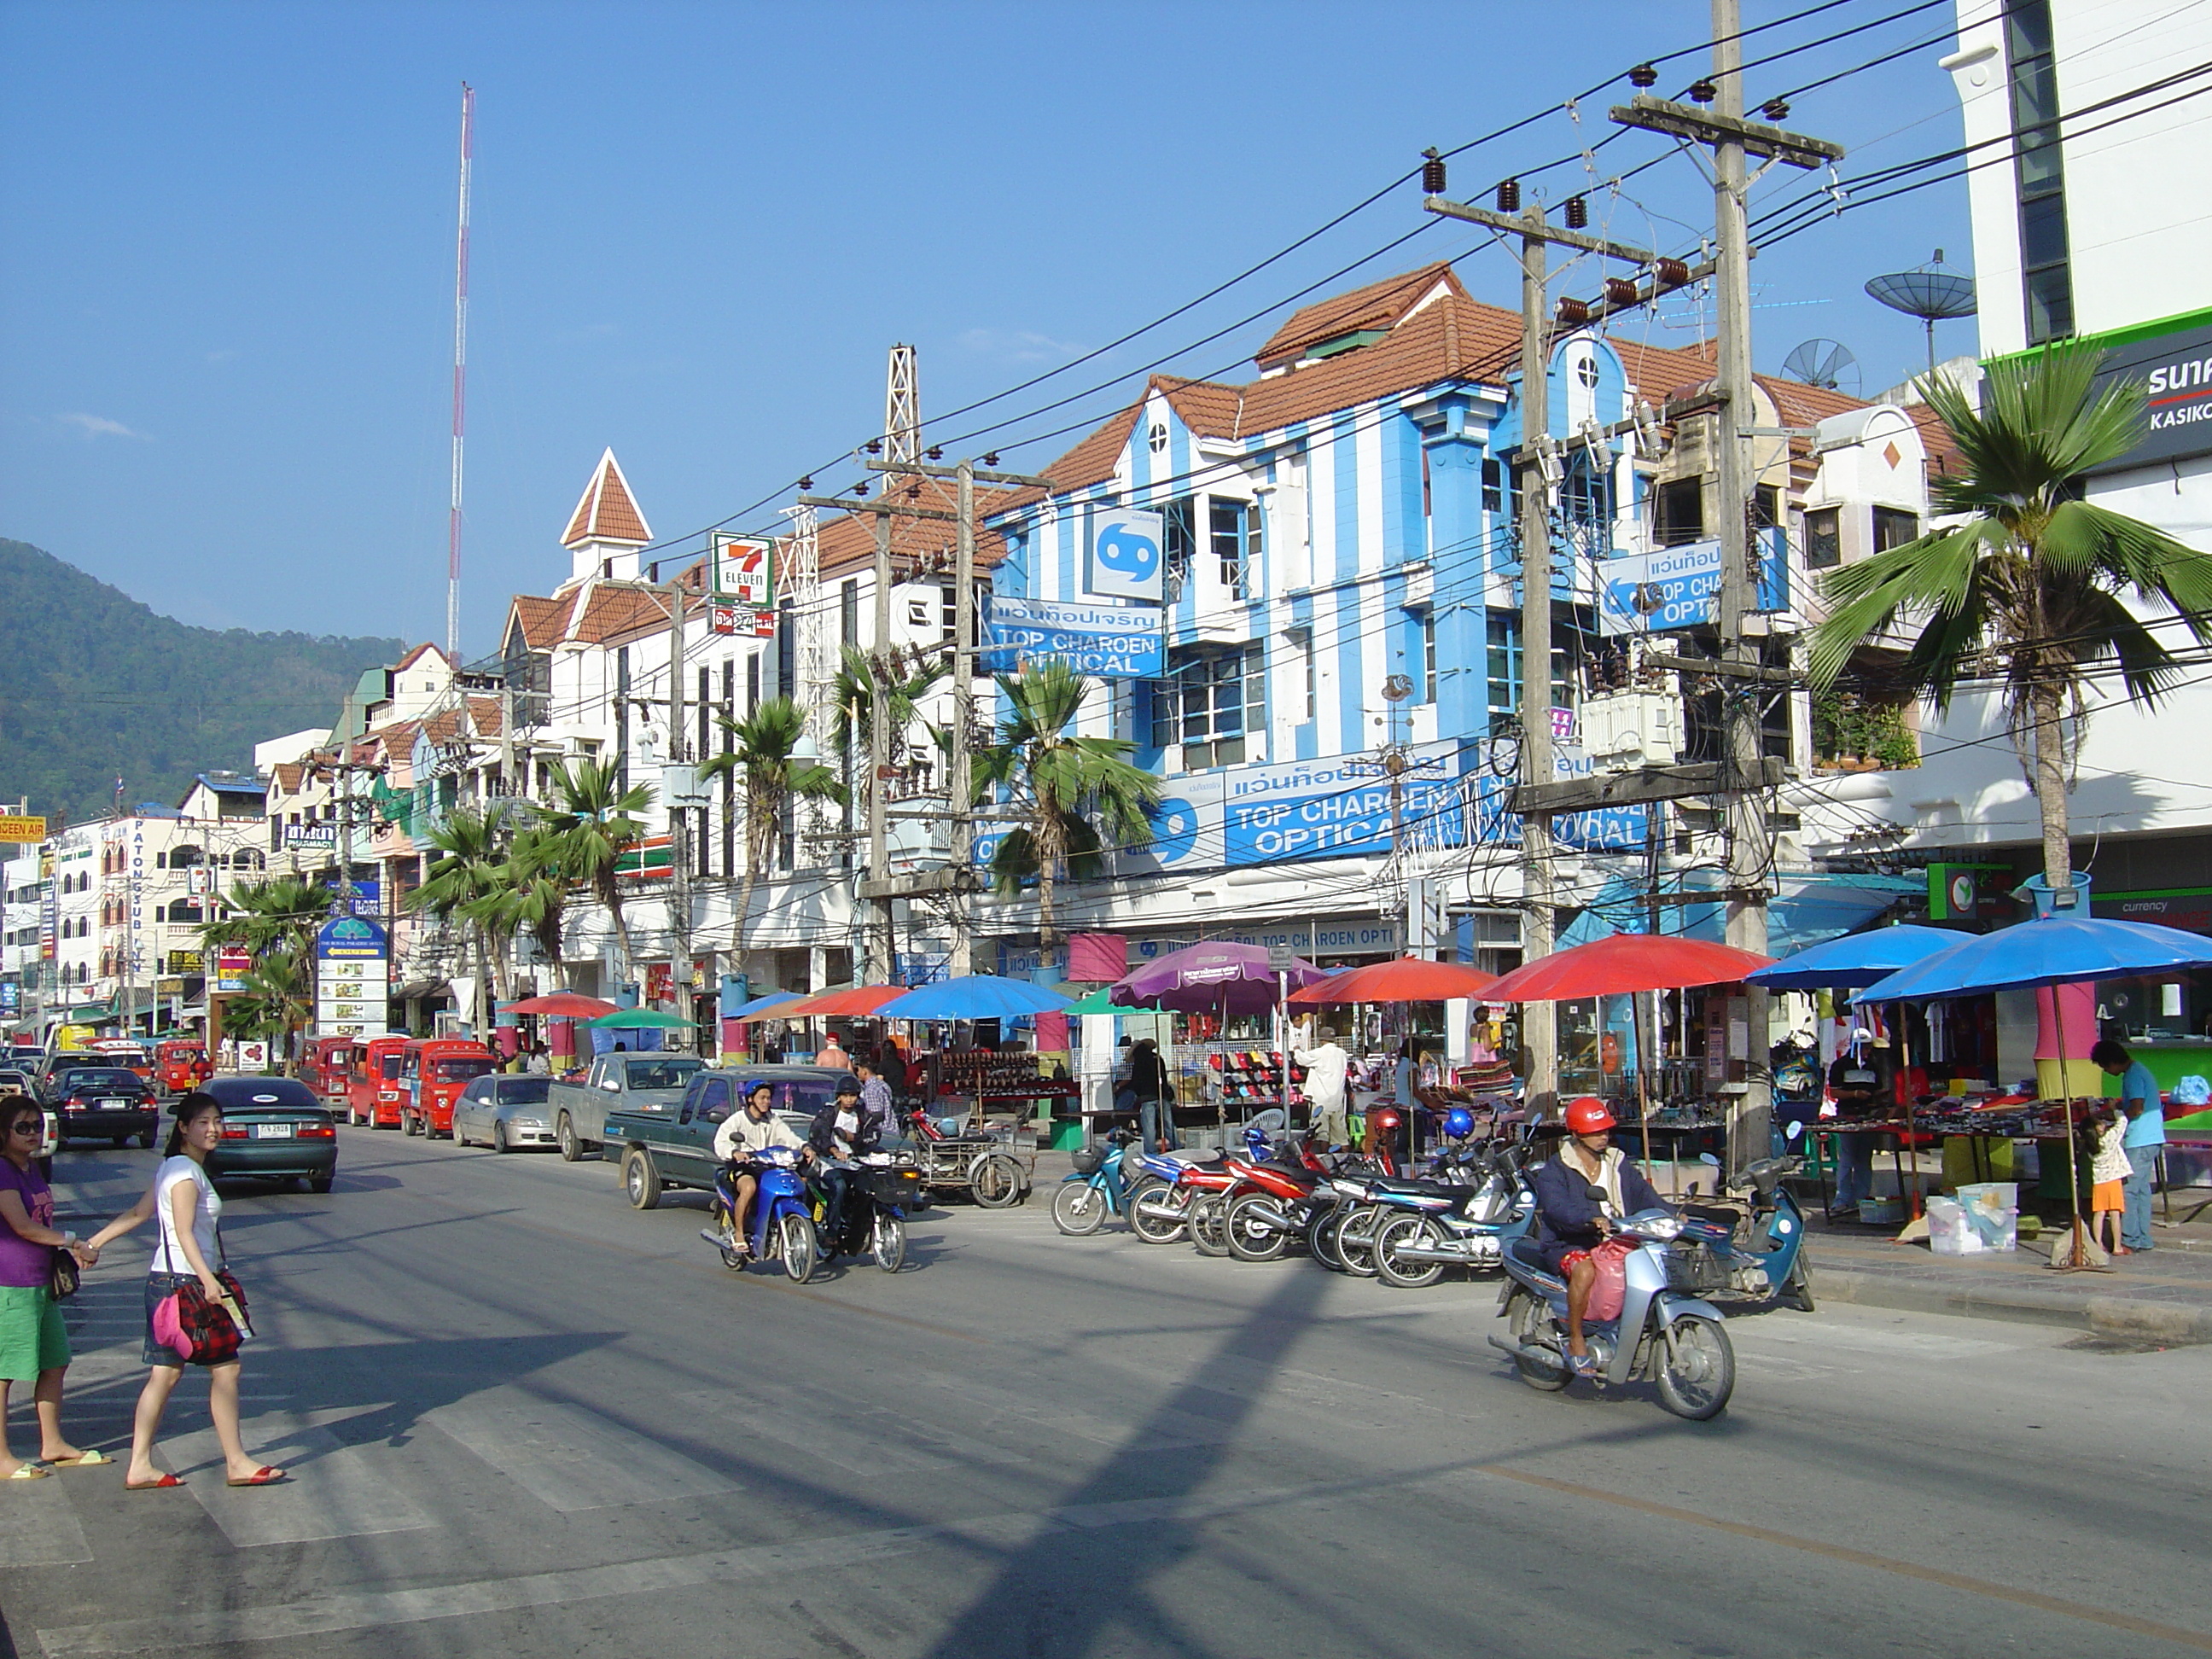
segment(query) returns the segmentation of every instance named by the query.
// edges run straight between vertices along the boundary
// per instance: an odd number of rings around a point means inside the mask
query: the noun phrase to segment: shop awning
[[[391,993],[389,1000],[398,1001],[413,1000],[439,995],[449,995],[453,993],[450,982],[442,979],[427,978],[406,982]]]
[[[64,1017],[64,1023],[74,1024],[95,1024],[113,1022],[120,1018],[119,1011],[112,1004],[88,1005],[70,1010]]]

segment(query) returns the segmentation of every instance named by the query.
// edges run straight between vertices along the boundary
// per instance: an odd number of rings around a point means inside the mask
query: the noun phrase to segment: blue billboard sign
[[[1668,632],[1714,623],[1723,563],[1719,540],[1711,539],[1647,552],[1618,555],[1598,562],[1598,618],[1601,634],[1616,635]],[[1789,607],[1787,539],[1779,528],[1759,532],[1760,578],[1755,609],[1775,612]]]
[[[1162,678],[1166,673],[1162,611],[1156,606],[1133,607],[995,597],[989,601],[988,624],[994,650],[985,654],[988,672],[1012,672],[1024,659],[1059,658],[1078,672],[1099,678]]]

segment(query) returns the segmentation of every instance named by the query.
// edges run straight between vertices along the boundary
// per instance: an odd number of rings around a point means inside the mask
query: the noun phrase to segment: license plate
[[[261,1123],[254,1126],[256,1139],[280,1139],[291,1138],[294,1134],[294,1126],[289,1123]]]
[[[102,1109],[128,1109],[133,1103],[128,1097],[111,1097],[100,1099],[96,1103]]]

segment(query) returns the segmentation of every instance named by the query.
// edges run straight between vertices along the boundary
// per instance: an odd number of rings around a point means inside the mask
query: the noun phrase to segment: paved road
[[[856,1268],[805,1288],[720,1267],[690,1202],[640,1215],[621,1203],[611,1166],[490,1153],[343,1129],[337,1191],[235,1195],[225,1235],[269,1340],[248,1350],[249,1444],[296,1472],[289,1487],[234,1492],[221,1486],[201,1389],[180,1389],[162,1454],[185,1491],[129,1495],[111,1469],[0,1488],[0,1650],[25,1654],[465,1655],[1019,1656],[1390,1656],[2159,1655],[2211,1650],[2212,1583],[2199,1569],[2211,1352],[2099,1352],[2042,1328],[1848,1309],[1738,1322],[1742,1377],[1734,1407],[1713,1425],[1682,1425],[1644,1397],[1540,1396],[1515,1382],[1486,1344],[1495,1289],[1464,1284],[1412,1294],[1334,1278],[1300,1261],[1249,1267],[1109,1236],[1061,1240],[1038,1205],[1002,1215],[939,1209],[921,1222],[906,1273]],[[118,1247],[79,1297],[71,1413],[81,1431],[119,1445],[138,1380],[139,1255]],[[64,1208],[109,1212],[151,1170],[152,1155],[68,1152]]]

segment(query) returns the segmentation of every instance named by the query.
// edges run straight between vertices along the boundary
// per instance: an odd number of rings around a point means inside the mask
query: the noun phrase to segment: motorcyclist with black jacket
[[[1643,1174],[1609,1139],[1616,1121],[1601,1101],[1587,1096],[1570,1103],[1564,1114],[1568,1133],[1552,1158],[1534,1176],[1539,1249],[1548,1269],[1567,1279],[1569,1368],[1575,1376],[1589,1376],[1593,1369],[1582,1325],[1596,1275],[1595,1265],[1587,1254],[1613,1232],[1615,1219],[1643,1210],[1668,1207]],[[1593,1187],[1606,1193],[1604,1204],[1590,1195]],[[1583,1253],[1569,1268],[1564,1258],[1577,1252]]]
[[[860,1080],[849,1076],[839,1079],[832,1101],[815,1115],[806,1142],[815,1153],[812,1173],[826,1194],[828,1231],[832,1241],[842,1240],[848,1219],[847,1205],[851,1160],[878,1148],[886,1124],[882,1112],[866,1103]]]

